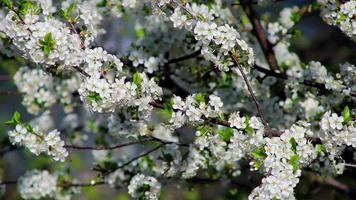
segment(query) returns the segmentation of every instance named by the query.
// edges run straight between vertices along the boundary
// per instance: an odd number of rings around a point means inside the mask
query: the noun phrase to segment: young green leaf
[[[203,93],[197,93],[194,98],[198,104],[205,102],[206,95]]]
[[[69,8],[60,10],[59,15],[60,13],[60,18],[61,16],[64,20],[68,21],[71,20],[72,16],[73,16],[73,14],[77,7],[77,4],[76,3],[72,3],[67,7]]]
[[[299,164],[300,156],[296,154],[292,156],[291,155],[289,162],[292,166],[294,172],[298,170],[299,168]]]
[[[289,140],[289,144],[290,143],[292,147],[292,150],[295,154],[297,150],[297,147],[296,149],[297,145],[296,141],[294,137],[293,137]]]
[[[256,159],[262,159],[266,158],[267,155],[266,155],[264,146],[260,146],[262,147],[259,147],[253,150],[252,153],[252,157]]]
[[[13,10],[13,4],[11,0],[2,0],[1,3],[6,7],[11,10],[12,8]]]
[[[317,155],[322,156],[324,156],[326,151],[325,146],[322,144],[317,144],[315,147],[315,148]]]
[[[99,93],[95,92],[90,92],[87,97],[89,100],[98,102],[98,101],[102,100],[102,99]]]
[[[232,136],[233,136],[233,129],[231,128],[223,128],[219,130],[218,129],[218,133],[221,138],[226,141],[229,141]]]
[[[12,120],[10,120],[4,123],[7,125],[15,125],[20,124],[21,120],[21,114],[17,111],[15,112],[14,113],[11,119]]]
[[[40,44],[44,53],[47,55],[52,51],[55,49],[55,45],[56,45],[55,41],[51,32],[49,33],[47,33],[42,40],[39,41]]]
[[[297,22],[299,22],[301,18],[301,14],[300,16],[299,12],[293,12],[290,17],[291,20],[296,23]]]
[[[345,106],[343,112],[342,110],[342,114],[344,121],[344,123],[347,123],[351,121],[352,119],[350,112],[350,110],[348,106]]]
[[[141,87],[142,80],[141,75],[140,73],[136,72],[133,76],[133,81],[136,85],[137,87]]]

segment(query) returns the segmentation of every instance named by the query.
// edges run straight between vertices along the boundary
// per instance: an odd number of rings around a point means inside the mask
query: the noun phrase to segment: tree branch
[[[138,144],[145,142],[154,141],[153,139],[145,139],[147,140],[142,140],[129,142],[127,143],[119,144],[112,146],[84,146],[68,145],[64,145],[65,148],[79,150],[111,150],[118,149],[124,147],[133,145]]]
[[[270,76],[286,80],[290,79],[294,79],[297,80],[297,78],[289,76],[285,74],[276,72],[262,67],[255,64],[252,68],[267,75],[268,76]],[[311,87],[318,88],[321,92],[326,93],[328,90],[325,86],[324,84],[318,83],[311,80],[304,80],[299,82],[300,83]],[[352,96],[356,96],[356,91],[351,91],[350,94]]]
[[[267,61],[272,70],[277,71],[275,70],[280,70],[278,64],[276,57],[271,44],[268,40],[264,30],[256,14],[251,5],[247,4],[248,5],[243,4],[242,7],[251,22],[253,27],[253,31],[252,32],[256,37],[261,46],[262,50]]]
[[[252,98],[254,102],[258,113],[262,121],[262,122],[267,129],[270,130],[270,128],[266,120],[265,120],[263,112],[257,99],[253,91],[253,89],[246,75],[241,67],[238,62],[238,59],[234,53],[232,53],[232,57],[243,78],[245,83]]]
[[[258,4],[258,1],[254,1],[248,0],[250,1],[235,3],[230,4],[233,6],[250,5],[254,5]],[[284,1],[285,0],[275,0],[274,3],[276,3]]]
[[[199,56],[201,53],[201,49],[198,50],[193,52],[189,54],[185,55],[181,57],[176,58],[168,60],[166,63],[167,64],[171,64],[180,62],[186,60]]]
[[[114,169],[104,169],[100,167],[94,167],[93,170],[102,173],[103,175],[107,175],[117,170],[118,169],[120,169],[130,164],[136,160],[137,160],[142,157],[146,156],[156,151],[165,145],[166,145],[165,143],[161,143],[161,144],[150,150],[144,153],[134,157],[128,161]]]

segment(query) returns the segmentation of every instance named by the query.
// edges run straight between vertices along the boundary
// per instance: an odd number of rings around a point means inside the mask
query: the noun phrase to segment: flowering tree
[[[352,191],[348,186],[332,178],[335,174],[343,174],[345,167],[355,167],[344,155],[356,147],[355,110],[356,82],[356,67],[349,62],[341,63],[337,69],[332,71],[318,61],[303,63],[295,52],[290,49],[290,41],[301,34],[294,26],[307,14],[318,12],[329,25],[336,26],[349,37],[350,42],[356,42],[356,0],[320,0],[301,7],[285,7],[279,14],[279,19],[260,18],[255,9],[279,1],[265,0],[252,1],[220,0],[68,0],[61,1],[41,0],[1,0],[0,21],[0,43],[2,57],[13,63],[18,70],[13,77],[24,106],[35,119],[25,120],[18,111],[5,123],[9,126],[8,142],[3,142],[1,155],[23,146],[36,156],[45,155],[52,158],[52,163],[42,169],[31,169],[16,180],[8,180],[5,176],[1,182],[2,187],[15,184],[22,199],[71,199],[73,195],[80,195],[81,187],[95,187],[103,184],[117,189],[126,188],[129,195],[136,199],[158,199],[162,189],[172,183],[189,188],[197,184],[225,182],[230,190],[229,196],[239,196],[241,187],[248,188],[248,199],[295,199],[295,186],[312,175],[314,181],[331,185],[342,191]],[[127,27],[133,27],[135,36],[126,52],[116,48],[104,50],[98,38],[105,33],[104,22],[115,21],[119,18],[126,18]],[[94,162],[86,168],[94,170],[96,176],[83,180],[71,172],[72,158],[77,151],[87,151],[92,153]],[[54,105],[60,105],[66,114],[54,122],[52,118]],[[121,150],[134,146],[131,152]],[[62,162],[61,167],[52,167]]]

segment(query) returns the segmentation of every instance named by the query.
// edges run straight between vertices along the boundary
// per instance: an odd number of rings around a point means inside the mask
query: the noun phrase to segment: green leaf
[[[25,124],[24,127],[26,128],[29,133],[34,133],[33,127],[31,125],[27,124]]]
[[[141,74],[137,72],[133,75],[133,82],[138,86],[136,87],[141,87],[142,79]]]
[[[299,22],[301,18],[301,14],[300,16],[299,12],[293,12],[290,17],[291,20],[296,23],[297,22]]]
[[[194,97],[194,98],[198,104],[205,102],[206,95],[203,93],[197,93]]]
[[[262,147],[259,147],[253,150],[252,153],[252,157],[256,159],[262,159],[266,158],[267,155],[266,155],[264,146],[260,146]]]
[[[101,2],[97,3],[97,5],[95,6],[100,7],[104,7],[108,6],[108,0],[102,0]]]
[[[17,111],[15,112],[14,113],[11,119],[10,120],[5,122],[6,125],[15,125],[20,124],[21,120],[21,114]]]
[[[39,41],[40,44],[44,53],[47,55],[52,51],[55,49],[56,44],[54,39],[52,35],[52,33],[47,33],[42,40]]]
[[[243,130],[246,132],[246,133],[250,135],[254,133],[254,129],[252,127],[248,126]]]
[[[254,133],[254,129],[251,127],[250,126],[250,117],[248,116],[246,116],[245,122],[247,126],[246,127],[244,130],[244,132],[250,135]]]
[[[41,10],[41,7],[35,2],[28,0],[26,0],[21,2],[19,8],[19,12],[24,16],[28,13],[30,13],[39,14]]]
[[[169,102],[165,102],[163,105],[163,109],[161,111],[171,117],[173,112],[173,101],[172,98]]]
[[[317,144],[315,147],[315,148],[317,155],[322,156],[324,156],[325,155],[326,149],[324,145],[322,144]]]
[[[77,4],[75,3],[71,3],[68,7],[67,9],[63,10],[64,9],[60,10],[59,14],[61,18],[62,17],[64,20],[68,21],[71,20],[72,17],[74,12],[77,8]]]
[[[294,172],[298,170],[299,168],[299,164],[300,156],[296,154],[292,156],[291,155],[289,162],[292,166]]]
[[[232,136],[233,136],[233,132],[234,132],[232,128],[223,128],[219,130],[218,129],[218,133],[221,138],[226,141],[229,141]]]
[[[135,28],[136,37],[140,39],[141,39],[145,36],[146,30],[144,27],[140,27],[136,29]]]
[[[294,31],[293,29],[291,33],[293,38],[297,38],[303,35],[302,31],[301,31],[298,29],[294,29]]]
[[[199,125],[197,128],[197,129],[203,136],[209,134],[207,133],[211,133],[211,129],[207,126],[203,124],[204,125]]]
[[[102,100],[102,98],[99,93],[95,92],[90,92],[87,97],[88,99],[92,101],[96,101],[97,102]]]
[[[11,0],[2,0],[1,3],[7,7],[7,8],[11,10],[12,8],[13,10],[13,4]]]
[[[344,121],[344,123],[347,123],[352,120],[351,113],[350,115],[350,110],[348,106],[345,106],[343,112],[342,110],[342,114]]]
[[[342,13],[340,13],[337,18],[336,22],[339,23],[340,23],[346,20],[348,17],[346,14]]]
[[[296,141],[294,137],[293,137],[289,140],[289,144],[290,143],[292,147],[292,150],[295,154],[297,150],[297,147],[296,149],[297,145]]]

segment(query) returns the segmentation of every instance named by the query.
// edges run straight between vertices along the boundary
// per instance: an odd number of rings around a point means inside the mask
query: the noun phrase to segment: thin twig
[[[234,6],[249,5],[255,5],[259,3],[258,1],[249,1],[245,2],[233,3],[230,5]],[[285,1],[283,0],[275,0],[274,3]]]
[[[289,76],[285,74],[276,72],[262,67],[255,64],[252,68],[269,76],[270,76],[286,80],[297,80],[297,78]],[[311,80],[305,80],[298,82],[300,83],[311,87],[318,88],[320,91],[325,93],[329,89],[326,89],[325,85],[320,83],[315,82]],[[351,91],[350,94],[352,96],[356,96],[356,91]]]
[[[356,164],[346,163],[345,162],[345,166],[349,167],[356,168]]]
[[[118,169],[120,169],[128,165],[142,157],[143,157],[152,153],[156,151],[161,148],[161,147],[165,145],[166,144],[162,143],[161,144],[150,150],[144,153],[134,157],[125,163],[119,166],[115,169],[106,170],[94,168],[94,170],[99,171],[106,175],[111,173]]]
[[[153,141],[153,139],[145,139],[147,140],[142,140],[129,142],[127,143],[119,144],[112,146],[84,146],[68,145],[64,145],[65,148],[79,150],[111,150],[118,149],[124,147],[133,145],[138,144],[145,142]]]
[[[254,102],[258,113],[262,121],[262,122],[267,129],[269,126],[267,122],[264,117],[264,115],[257,99],[253,91],[253,89],[250,83],[241,66],[239,65],[238,60],[238,59],[235,54],[232,54],[232,57],[243,78],[245,83],[252,98]]]
[[[201,49],[198,50],[189,54],[185,55],[181,57],[175,58],[167,61],[166,63],[169,64],[177,63],[182,61],[186,60],[199,56],[201,53]]]
[[[61,184],[60,186],[65,187],[63,188],[74,187],[89,187],[101,185],[108,184],[104,181],[94,181],[96,182],[80,183],[66,183],[66,182]]]

